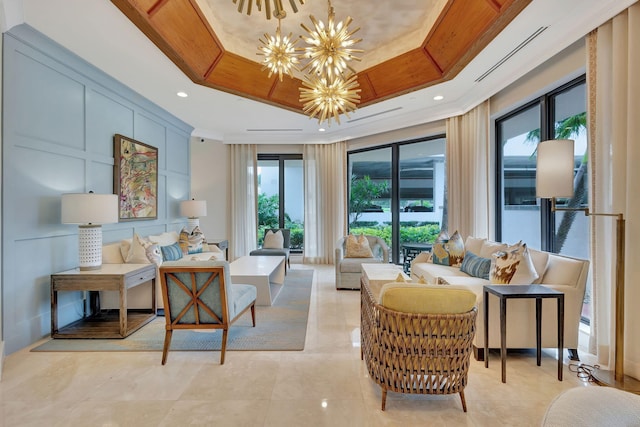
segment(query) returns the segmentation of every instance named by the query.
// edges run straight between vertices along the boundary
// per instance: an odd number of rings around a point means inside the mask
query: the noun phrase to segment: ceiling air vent
[[[527,45],[534,39],[547,29],[549,27],[545,26],[539,28],[522,42],[515,48],[501,59],[484,73],[475,80],[475,82],[479,82],[486,78],[490,74],[494,71]]]
[[[264,129],[258,128],[256,129],[246,129],[247,132],[302,132],[303,130],[304,129],[296,128],[282,128]]]
[[[402,109],[404,107],[397,107],[395,108],[380,112],[357,118],[350,120],[347,121],[347,123],[353,123],[362,120],[378,116],[385,114]]]

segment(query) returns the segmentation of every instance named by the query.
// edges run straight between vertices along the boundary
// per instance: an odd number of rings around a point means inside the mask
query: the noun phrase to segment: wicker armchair
[[[467,382],[477,311],[473,294],[470,310],[455,314],[424,314],[396,311],[379,304],[367,282],[363,281],[361,292],[361,356],[365,361],[370,377],[382,388],[382,397],[381,408],[385,411],[387,391],[416,394],[459,394],[464,412],[467,411],[464,390]],[[412,297],[413,305],[419,304],[420,298]],[[443,289],[435,289],[437,293]]]

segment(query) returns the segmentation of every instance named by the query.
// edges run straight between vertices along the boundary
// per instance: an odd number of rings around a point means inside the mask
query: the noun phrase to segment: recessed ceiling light
[[[185,98],[189,95],[186,92],[180,91],[178,93],[177,91],[177,96],[184,98]]]
[[[320,132],[324,132],[325,130],[325,128],[319,128],[318,131]]]
[[[433,99],[437,101],[445,99],[444,98],[444,96],[440,95],[435,95]]]

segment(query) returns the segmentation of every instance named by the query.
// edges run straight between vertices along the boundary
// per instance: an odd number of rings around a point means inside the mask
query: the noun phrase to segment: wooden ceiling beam
[[[195,83],[298,112],[302,112],[302,104],[299,100],[300,79],[286,77],[281,83],[275,75],[268,78],[261,64],[232,53],[226,50],[194,0],[111,0],[115,5],[171,60]],[[358,80],[360,84],[361,106],[367,105],[442,82],[453,78],[501,31],[529,4],[532,0],[449,0],[420,47],[369,68],[358,73]]]

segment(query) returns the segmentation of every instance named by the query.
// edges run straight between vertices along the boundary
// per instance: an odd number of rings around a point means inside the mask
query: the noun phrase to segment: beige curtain
[[[640,198],[638,194],[640,183],[640,75],[640,3],[636,3],[625,11],[603,25],[587,37],[588,66],[587,71],[591,186],[591,208],[594,213],[623,213],[626,219],[625,330],[625,373],[635,377],[640,377],[640,342],[636,339],[640,331],[639,316],[636,306],[640,298],[640,264],[637,256],[640,252]],[[615,339],[615,287],[615,218],[592,217],[592,251],[593,307],[590,347],[591,352],[597,354],[599,364],[612,368]]]
[[[489,172],[489,101],[486,101],[464,115],[449,118],[446,122],[446,155],[448,230],[451,235],[457,229],[462,236],[490,237],[489,210],[490,181]]]
[[[230,185],[231,198],[231,238],[229,243],[230,260],[249,254],[249,252],[257,247],[257,146],[253,144],[231,144],[230,149]]]
[[[332,264],[334,260],[334,248],[337,240],[346,233],[346,215],[347,210],[346,195],[347,176],[346,167],[346,142],[318,145],[309,144],[304,146],[303,152],[305,201],[304,246],[304,263],[319,264]]]

